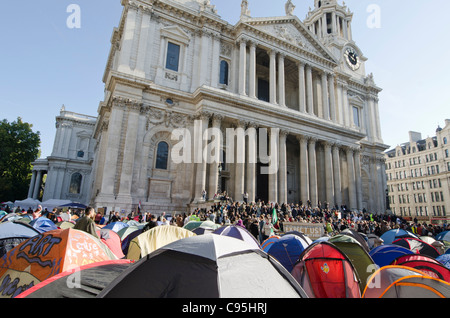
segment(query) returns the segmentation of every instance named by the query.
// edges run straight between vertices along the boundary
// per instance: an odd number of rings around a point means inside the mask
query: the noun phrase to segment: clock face
[[[359,69],[360,65],[360,59],[357,53],[354,49],[350,48],[348,48],[345,53],[345,57],[348,65],[352,70],[356,70]]]

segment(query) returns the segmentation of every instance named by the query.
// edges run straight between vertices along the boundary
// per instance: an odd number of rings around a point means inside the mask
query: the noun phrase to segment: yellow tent
[[[196,234],[186,229],[174,226],[165,225],[167,226],[159,226],[155,227],[150,230],[143,233],[133,239],[130,243],[127,256],[126,258],[132,260],[136,261],[145,256],[151,253],[157,249],[175,241],[192,236],[196,236]]]

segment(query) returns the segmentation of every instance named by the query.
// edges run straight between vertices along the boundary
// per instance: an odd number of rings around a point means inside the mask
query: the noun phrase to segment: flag
[[[277,216],[277,212],[275,208],[273,209],[272,218],[272,223],[275,224],[276,224],[278,220]]]

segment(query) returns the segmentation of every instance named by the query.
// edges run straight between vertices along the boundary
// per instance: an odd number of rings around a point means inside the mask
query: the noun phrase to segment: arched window
[[[219,83],[223,85],[228,85],[229,81],[228,82],[229,74],[229,65],[227,61],[223,60],[220,63],[220,78]]]
[[[169,147],[169,145],[165,142],[160,142],[158,145],[157,150],[156,163],[155,167],[156,169],[167,170],[168,168]]]
[[[81,193],[82,175],[79,173],[74,173],[73,175],[72,173],[71,179],[69,191],[70,194],[79,194]]]
[[[447,137],[444,137],[443,139],[443,143],[446,144],[447,144]]]

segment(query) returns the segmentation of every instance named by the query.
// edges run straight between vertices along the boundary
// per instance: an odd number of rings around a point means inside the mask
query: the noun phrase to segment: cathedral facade
[[[286,4],[284,17],[252,18],[247,0],[242,1],[240,19],[234,26],[223,20],[209,1],[193,0],[122,0],[123,11],[119,25],[113,32],[108,60],[104,75],[105,99],[100,103],[92,138],[93,147],[87,204],[112,210],[136,210],[140,203],[142,210],[158,213],[163,211],[180,212],[214,198],[216,193],[226,191],[235,201],[243,201],[245,195],[251,201],[290,203],[344,205],[352,209],[384,213],[386,184],[384,151],[389,147],[382,142],[377,95],[382,91],[374,82],[373,75],[365,72],[365,57],[352,38],[352,12],[335,0],[316,1],[303,22],[294,13],[295,7],[290,0]]]

